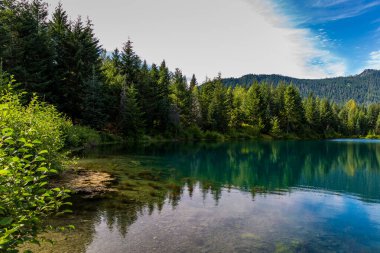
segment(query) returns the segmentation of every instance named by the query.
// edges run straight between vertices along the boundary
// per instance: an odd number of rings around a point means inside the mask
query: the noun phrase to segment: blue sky
[[[380,1],[356,0],[305,0],[301,1],[297,0],[274,0],[278,11],[289,17],[294,27],[309,29],[316,38],[316,46],[329,51],[339,58],[344,59],[346,67],[346,74],[354,74],[359,72],[366,68],[380,68]],[[311,60],[311,64],[324,64],[317,61]]]
[[[171,69],[179,67],[188,77],[195,73],[199,81],[217,76],[219,71],[225,77],[238,77],[248,73],[261,74],[279,74],[302,78],[321,78],[357,74],[367,68],[380,69],[380,0],[249,0],[81,0],[48,0],[49,7],[52,12],[59,1],[74,20],[79,15],[84,17],[89,16],[93,21],[95,32],[104,48],[109,51],[119,47],[130,38],[134,43],[135,51],[149,63],[160,63],[164,58]]]

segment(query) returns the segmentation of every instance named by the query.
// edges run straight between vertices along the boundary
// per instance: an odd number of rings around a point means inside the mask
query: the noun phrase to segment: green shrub
[[[240,130],[235,130],[233,129],[228,132],[228,135],[231,140],[232,139],[251,139],[255,137],[256,136],[252,136],[243,131],[239,129]]]
[[[45,158],[58,169],[60,169],[61,160],[63,159],[61,150],[64,146],[64,136],[62,129],[67,129],[71,127],[71,123],[58,112],[55,107],[38,101],[35,97],[27,106],[23,106],[20,101],[20,96],[11,93],[7,93],[0,98],[0,122],[2,128],[11,128],[13,131],[13,138],[17,140],[21,138],[24,138],[28,140],[39,140],[41,144],[40,148],[49,151]]]
[[[213,140],[222,141],[224,140],[224,136],[221,134],[217,132],[213,131],[206,131],[204,134],[203,138],[206,140]]]
[[[85,126],[75,125],[74,126],[70,126],[64,129],[65,137],[65,147],[67,148],[71,148],[86,147],[99,145],[102,141],[101,135],[100,135],[98,131],[97,131]]]
[[[120,143],[124,142],[124,139],[121,137],[117,135],[105,132],[101,132],[101,134],[100,132],[101,142],[106,144],[107,143]]]
[[[17,246],[27,241],[37,243],[37,235],[50,227],[43,223],[48,215],[63,213],[62,208],[65,204],[64,200],[68,197],[68,191],[59,188],[49,189],[48,184],[48,175],[57,173],[61,166],[62,157],[60,151],[64,144],[62,129],[71,124],[57,112],[54,107],[38,102],[34,99],[26,106],[22,106],[18,96],[8,93],[0,98],[0,252],[17,252]]]
[[[256,125],[242,124],[241,132],[242,132],[246,135],[253,137],[259,137],[261,132],[262,128],[260,125]]]
[[[186,129],[185,132],[184,136],[186,140],[199,140],[203,139],[203,134],[201,130],[198,126],[194,125]]]

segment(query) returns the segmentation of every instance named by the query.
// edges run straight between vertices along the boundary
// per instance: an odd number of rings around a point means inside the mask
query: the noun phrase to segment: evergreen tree
[[[61,3],[59,3],[54,12],[52,16],[52,19],[49,24],[49,33],[52,41],[53,49],[53,54],[54,74],[52,88],[52,102],[58,105],[58,107],[61,111],[65,111],[64,103],[69,99],[68,94],[66,94],[65,86],[70,82],[72,78],[71,69],[74,62],[73,56],[74,50],[74,46],[72,42],[71,31],[71,25],[66,12],[64,11]]]
[[[275,137],[281,137],[282,133],[280,126],[279,119],[276,117],[275,117],[271,119],[271,127],[270,134]]]
[[[47,22],[47,4],[39,0],[33,0],[32,2],[20,1],[4,1],[1,9],[0,20],[2,21],[0,31],[1,39],[0,50],[1,48],[0,57],[3,59],[4,69],[15,76],[16,80],[21,83],[24,89],[30,92],[37,92],[43,98],[49,98],[50,85],[52,84],[52,69],[53,71],[52,59],[53,55],[51,41],[48,35]]]
[[[197,86],[194,86],[190,92],[191,92],[191,102],[190,115],[191,123],[198,126],[201,125],[201,106],[199,100],[199,90]]]
[[[330,104],[328,100],[326,99],[322,99],[321,101],[320,99],[319,110],[319,120],[321,124],[321,130],[325,132],[331,130],[330,128],[333,126],[334,122],[332,109]]]
[[[132,43],[129,39],[124,45],[120,56],[121,74],[125,76],[125,78],[127,85],[137,85],[140,73],[141,60],[140,59],[136,54],[133,49]]]
[[[193,74],[190,82],[190,86],[189,89],[191,90],[195,89],[193,88],[196,87],[198,84],[195,74]]]
[[[214,80],[215,84],[215,88],[213,92],[211,101],[209,105],[208,112],[208,121],[211,129],[217,131],[224,132],[227,130],[228,124],[227,110],[226,99],[226,92],[221,80],[220,75],[218,78]]]
[[[204,129],[210,129],[209,114],[208,116],[209,107],[212,99],[212,95],[214,92],[216,84],[214,79],[213,81],[209,80],[208,80],[200,86],[198,99],[200,104],[201,110],[201,127]]]
[[[103,85],[104,95],[103,93],[104,101],[104,107],[108,120],[107,129],[111,131],[115,131],[116,127],[116,120],[119,114],[120,100],[121,89],[124,83],[124,78],[121,74],[114,61],[108,57],[103,57],[101,69],[101,74],[104,81],[104,87]]]
[[[253,125],[258,125],[263,123],[263,115],[266,109],[264,103],[259,84],[255,83],[249,88],[244,101],[244,111],[245,111],[248,122]]]
[[[243,104],[245,96],[246,90],[245,88],[237,86],[232,91],[233,95],[232,108],[230,112],[229,119],[229,127],[232,129],[239,129],[245,121],[245,115],[243,109]]]
[[[121,96],[120,101],[120,118],[119,125],[120,129],[124,136],[128,138],[136,139],[138,137],[143,133],[143,125],[144,125],[142,117],[143,115],[140,107],[137,100],[138,93],[134,86],[135,85],[127,86],[125,83],[122,88],[120,96]]]
[[[309,125],[314,131],[317,131],[320,125],[319,118],[319,109],[317,106],[316,100],[313,94],[309,94],[309,96],[304,100],[304,104],[305,116],[306,121]]]
[[[160,65],[159,70],[159,78],[157,84],[157,102],[156,100],[158,107],[158,129],[162,132],[166,132],[169,128],[169,114],[171,110],[171,107],[169,98],[170,90],[169,92],[170,80],[170,74],[165,62],[164,60]]]
[[[91,79],[87,81],[86,86],[85,84],[86,89],[85,91],[83,111],[82,113],[83,115],[82,123],[84,124],[100,130],[102,129],[107,120],[107,117],[105,113],[104,101],[103,92],[104,91],[103,84],[99,80],[96,74],[95,68],[93,68],[93,73]]]
[[[303,116],[303,112],[302,101],[300,95],[298,91],[294,86],[290,85],[288,87],[287,85],[284,95],[284,109],[286,124],[286,130],[288,134],[290,130],[291,131],[299,131],[302,124]]]
[[[171,86],[171,96],[170,94],[172,104],[174,104],[178,109],[180,117],[181,124],[186,127],[190,125],[191,121],[190,117],[191,95],[191,94],[187,86],[187,81],[185,76],[183,76],[181,71],[177,68],[173,76],[172,81],[173,79]]]

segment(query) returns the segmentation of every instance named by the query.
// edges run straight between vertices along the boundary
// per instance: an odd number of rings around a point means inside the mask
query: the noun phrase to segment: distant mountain
[[[320,97],[325,97],[333,100],[339,103],[343,103],[350,99],[354,99],[359,103],[365,103],[380,102],[380,70],[367,69],[360,74],[352,76],[321,79],[299,79],[286,76],[276,75],[257,75],[251,74],[245,75],[239,78],[225,78],[221,81],[227,86],[234,86],[238,85],[249,86],[255,82],[267,82],[276,85],[280,82],[290,83],[299,88],[302,96],[306,96],[311,92]]]

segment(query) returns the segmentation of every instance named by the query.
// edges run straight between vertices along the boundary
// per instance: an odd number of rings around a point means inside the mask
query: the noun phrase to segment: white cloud
[[[74,19],[78,14],[91,17],[95,26],[95,31],[104,47],[109,50],[119,47],[130,37],[133,42],[137,53],[150,62],[158,63],[164,58],[171,68],[178,67],[188,76],[195,72],[199,80],[203,80],[205,76],[212,77],[221,72],[224,77],[232,76],[236,77],[249,73],[263,73],[270,74],[274,73],[305,78],[317,78],[321,77],[343,75],[346,70],[345,63],[326,49],[320,49],[318,40],[309,30],[294,28],[288,17],[277,12],[275,6],[265,0],[159,0],[110,0],[106,1],[96,0],[62,0],[63,6]],[[59,0],[51,0],[52,10]],[[320,59],[317,65],[313,59]]]
[[[369,59],[368,59],[366,68],[369,69],[380,69],[380,50],[376,51],[372,51],[369,55]]]
[[[342,4],[343,3],[345,3],[349,1],[347,0],[318,0],[311,6],[317,7],[321,7],[323,8],[330,7]]]

